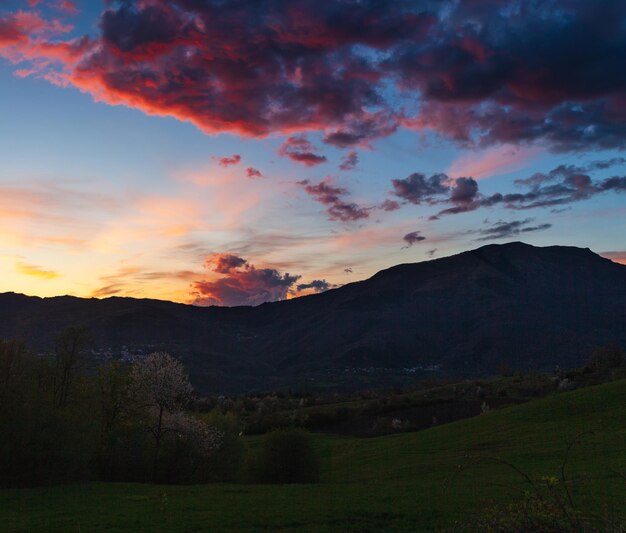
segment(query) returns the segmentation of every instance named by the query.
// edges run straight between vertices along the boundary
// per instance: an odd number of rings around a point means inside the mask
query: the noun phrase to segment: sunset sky
[[[486,244],[520,240],[537,245],[579,245],[626,264],[626,3],[622,0],[470,0],[466,1],[298,0],[140,0],[134,1],[0,0],[0,290],[36,295],[117,296],[150,297],[204,305],[256,304],[318,291],[361,279],[392,265],[441,257]]]

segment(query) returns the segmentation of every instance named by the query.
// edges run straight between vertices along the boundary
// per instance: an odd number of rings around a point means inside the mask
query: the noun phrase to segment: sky
[[[43,296],[67,294],[84,297],[132,296],[206,305],[252,305],[314,293],[368,277],[395,264],[427,260],[490,244],[519,240],[536,245],[583,246],[626,265],[626,3],[621,0],[444,0],[416,2],[408,0],[130,0],[126,1],[0,0],[0,290]]]

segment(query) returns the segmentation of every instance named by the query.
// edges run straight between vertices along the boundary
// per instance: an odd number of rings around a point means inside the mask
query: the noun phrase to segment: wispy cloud
[[[353,170],[357,167],[358,163],[358,153],[355,151],[350,151],[343,157],[339,169],[343,171],[349,171]]]
[[[92,190],[42,182],[34,182],[27,185],[5,183],[0,185],[0,241],[7,245],[20,246],[26,248],[46,245],[73,248],[84,246],[95,233],[101,216],[113,216],[121,210],[127,200],[121,197],[117,198],[112,194],[103,194]]]
[[[39,266],[35,265],[28,264],[23,262],[16,262],[16,268],[17,272],[24,275],[33,277],[44,280],[49,280],[54,279],[59,277],[59,273],[51,270],[47,270]]]
[[[498,221],[489,227],[478,230],[477,233],[482,236],[476,239],[480,241],[495,240],[509,238],[532,232],[544,231],[551,228],[553,224],[545,223],[531,225],[532,218],[512,221]]]
[[[465,176],[471,176],[477,179],[483,179],[496,175],[509,173],[522,168],[530,163],[542,150],[537,146],[518,146],[509,144],[505,144],[477,152],[476,151],[463,154],[451,164],[446,173],[450,176],[455,178]]]

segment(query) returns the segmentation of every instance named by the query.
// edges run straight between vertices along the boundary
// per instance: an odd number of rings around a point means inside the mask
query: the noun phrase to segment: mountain
[[[57,331],[70,325],[84,325],[92,332],[97,358],[126,351],[131,355],[163,348],[183,358],[198,389],[215,392],[233,392],[280,387],[385,385],[400,377],[422,378],[427,375],[463,376],[493,373],[503,366],[513,369],[568,367],[582,364],[596,344],[616,343],[626,347],[626,267],[609,261],[586,249],[559,246],[535,247],[518,242],[500,245],[491,245],[445,258],[388,268],[367,279],[319,294],[252,307],[203,308],[162,301],[114,297],[101,300],[69,297],[41,298],[8,293],[0,294],[0,337],[22,337],[36,350],[48,350]]]

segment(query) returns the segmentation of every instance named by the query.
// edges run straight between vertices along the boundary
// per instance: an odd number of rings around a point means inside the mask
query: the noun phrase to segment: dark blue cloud
[[[497,143],[541,142],[555,151],[624,148],[626,136],[626,3],[622,0],[470,0],[466,1],[296,0],[153,0],[149,2],[127,1],[110,3],[99,19],[100,34],[66,60],[66,80],[101,99],[187,120],[208,132],[234,132],[252,136],[320,130],[326,143],[342,148],[367,144],[373,139],[391,134],[401,127],[431,129],[461,144],[481,146]],[[0,40],[18,44],[27,38],[9,15],[0,16]],[[321,162],[325,156],[305,149],[285,154],[310,165]],[[54,48],[42,46],[38,51],[46,61],[45,50]]]

